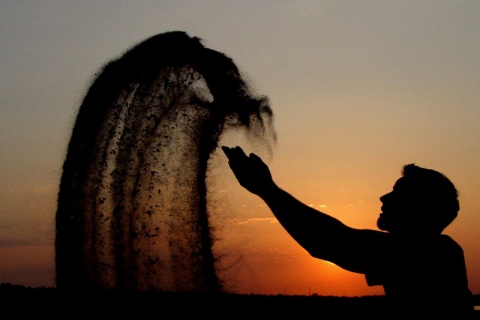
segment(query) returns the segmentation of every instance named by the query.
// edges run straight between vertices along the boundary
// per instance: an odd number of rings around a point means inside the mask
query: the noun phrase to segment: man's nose
[[[386,194],[380,197],[380,201],[383,203],[387,200],[389,195],[391,194],[389,193]]]

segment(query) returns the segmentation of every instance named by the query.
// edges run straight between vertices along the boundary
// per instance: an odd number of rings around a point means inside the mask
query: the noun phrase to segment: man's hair
[[[402,170],[402,174],[405,178],[413,180],[420,197],[428,209],[424,218],[424,222],[438,232],[442,232],[457,216],[460,208],[458,198],[458,192],[453,183],[443,174],[434,170],[420,167],[414,164],[406,164]]]

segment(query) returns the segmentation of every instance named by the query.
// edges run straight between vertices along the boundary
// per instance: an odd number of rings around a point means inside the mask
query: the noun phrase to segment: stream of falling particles
[[[218,259],[212,250],[214,237],[208,210],[206,181],[209,158],[216,149],[223,133],[230,128],[246,130],[252,136],[275,141],[272,110],[267,97],[255,95],[242,76],[232,59],[220,52],[206,48],[199,39],[180,31],[174,31],[156,35],[136,45],[118,58],[107,63],[99,72],[87,91],[78,111],[71,135],[61,177],[56,216],[56,286],[60,289],[120,289],[144,291],[148,290],[182,292],[218,292],[224,290],[217,271]]]

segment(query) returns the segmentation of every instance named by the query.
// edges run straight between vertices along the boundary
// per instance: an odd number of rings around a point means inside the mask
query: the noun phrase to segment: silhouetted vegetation
[[[271,318],[288,315],[297,317],[314,315],[322,319],[383,319],[385,315],[385,296],[346,297],[313,295],[309,296],[269,295],[261,295],[255,294],[245,295],[224,293],[220,294],[208,294],[153,292],[134,292],[107,290],[77,292],[67,292],[51,288],[40,287],[36,288],[20,286],[4,282],[0,287],[0,298],[4,307],[3,314],[7,314],[16,319],[29,319],[33,317],[46,316],[50,319],[155,319],[161,319],[168,315],[172,318],[183,319],[202,317],[224,319],[241,317],[245,316],[257,318],[264,316]],[[480,305],[480,293],[474,296],[476,305]],[[480,313],[476,312],[479,320]]]

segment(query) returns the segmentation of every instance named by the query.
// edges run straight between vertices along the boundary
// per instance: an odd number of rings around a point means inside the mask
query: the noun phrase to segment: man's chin
[[[388,231],[388,224],[385,220],[385,218],[380,215],[380,216],[377,220],[377,226],[380,230],[384,231]]]

